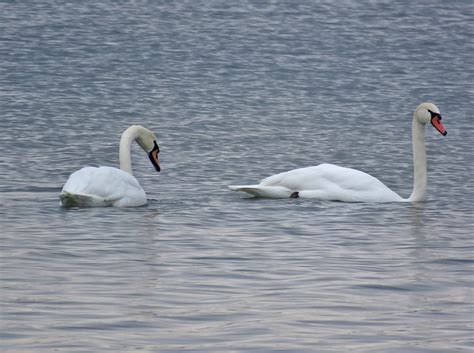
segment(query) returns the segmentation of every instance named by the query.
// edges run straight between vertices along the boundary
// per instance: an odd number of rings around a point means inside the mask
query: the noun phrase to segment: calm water
[[[71,2],[45,1],[0,1],[0,124],[1,330],[0,351],[8,352],[472,352],[474,317],[473,189],[474,11],[473,1],[242,1],[235,5],[227,1],[92,1]],[[330,162],[370,172],[406,198],[412,189],[411,118],[415,106],[430,99],[440,107],[448,133],[446,137],[427,127],[429,177],[428,202],[416,204],[350,204],[299,199],[277,200],[252,199],[226,189],[229,184],[256,182],[265,176],[293,168]],[[57,194],[70,173],[85,165],[117,165],[119,135],[131,123],[139,123],[157,132],[161,149],[162,173],[157,175],[137,145],[132,152],[135,175],[151,198],[147,206],[133,209],[60,209]]]

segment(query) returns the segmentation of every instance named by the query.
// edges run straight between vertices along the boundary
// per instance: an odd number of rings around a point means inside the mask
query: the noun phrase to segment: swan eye
[[[436,113],[430,110],[427,111],[431,114],[431,119],[435,118],[435,117],[439,119],[440,120],[442,119],[441,115],[438,113]]]
[[[154,146],[153,151],[157,151],[157,153],[160,153],[160,150],[158,145],[156,141],[154,141]]]

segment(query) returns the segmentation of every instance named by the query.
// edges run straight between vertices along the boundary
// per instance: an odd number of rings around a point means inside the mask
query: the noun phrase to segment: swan
[[[88,166],[72,173],[64,185],[59,196],[60,200],[60,204],[64,207],[98,207],[103,206],[134,207],[146,204],[147,200],[146,193],[132,174],[130,151],[132,141],[136,141],[140,146],[147,153],[152,164],[158,172],[161,171],[158,156],[160,151],[155,136],[150,130],[138,125],[132,125],[125,130],[122,134],[120,142],[119,151],[120,169],[106,166],[96,167]]]
[[[321,200],[349,202],[412,202],[423,201],[426,195],[427,179],[427,168],[425,142],[425,125],[429,123],[443,135],[448,134],[441,121],[441,115],[437,106],[432,103],[422,103],[416,109],[413,116],[412,132],[414,174],[414,186],[410,197],[406,199],[401,197],[376,178],[364,172],[355,169],[343,167],[331,164],[322,164],[310,167],[296,169],[270,176],[264,179],[257,185],[232,185],[228,187],[233,190],[245,192],[259,197],[274,198],[312,198]]]

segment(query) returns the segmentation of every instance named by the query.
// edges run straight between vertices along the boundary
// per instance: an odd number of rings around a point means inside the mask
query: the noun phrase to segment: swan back
[[[364,172],[355,169],[343,167],[331,164],[321,164],[317,166],[296,169],[271,176],[262,180],[260,186],[268,187],[271,186],[277,186],[286,188],[290,194],[294,191],[299,191],[299,196],[306,198],[314,198],[322,200],[334,200],[346,202],[383,202],[402,201],[401,197],[391,190],[378,179]]]
[[[128,173],[116,168],[103,166],[101,167],[85,167],[73,173],[69,178],[63,187],[60,198],[63,206],[68,207],[72,207],[76,206],[83,207],[108,206],[131,207],[144,205],[147,201],[145,192],[136,179]]]

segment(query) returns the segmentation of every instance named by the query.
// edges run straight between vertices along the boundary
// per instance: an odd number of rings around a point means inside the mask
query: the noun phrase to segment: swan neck
[[[124,131],[121,137],[119,149],[119,153],[120,169],[132,175],[131,156],[131,143],[139,136],[136,129],[129,128]]]
[[[414,185],[412,193],[409,200],[414,202],[419,201],[424,201],[426,196],[427,180],[427,165],[426,158],[425,135],[425,125],[418,122],[414,116],[412,128],[413,150],[414,178]]]

